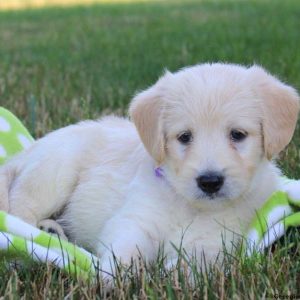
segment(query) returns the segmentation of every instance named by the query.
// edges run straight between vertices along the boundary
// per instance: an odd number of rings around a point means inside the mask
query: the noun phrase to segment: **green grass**
[[[203,62],[222,61],[249,65],[255,63],[262,65],[285,81],[300,89],[300,39],[299,35],[300,21],[300,8],[298,0],[279,1],[275,0],[239,1],[190,1],[186,0],[112,5],[107,4],[59,9],[52,8],[26,11],[0,12],[0,104],[11,110],[23,120],[36,138],[54,129],[85,118],[93,118],[109,113],[126,114],[126,107],[135,92],[154,83],[165,68],[174,71],[181,67]],[[300,265],[298,243],[299,235],[296,230],[272,252],[259,259],[244,261],[228,255],[223,272],[215,266],[195,273],[198,284],[192,288],[185,280],[184,270],[168,274],[159,263],[151,267],[139,266],[137,273],[133,270],[125,281],[120,280],[118,287],[107,297],[124,298],[204,298],[257,299],[267,294],[300,295],[299,284]],[[0,269],[0,295],[10,298],[19,294],[29,298],[45,298],[56,299],[66,296],[78,298],[104,298],[104,292],[100,283],[90,286],[83,282],[71,279],[50,267],[28,263],[16,271],[3,263]],[[300,178],[299,150],[300,138],[298,125],[293,141],[281,159],[284,172],[291,177]],[[293,241],[297,244],[290,250],[285,246]]]

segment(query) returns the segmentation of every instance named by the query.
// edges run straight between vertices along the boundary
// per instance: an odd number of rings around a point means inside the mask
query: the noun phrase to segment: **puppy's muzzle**
[[[222,176],[222,174],[214,172],[208,172],[204,174],[203,174],[196,178],[196,181],[199,188],[205,193],[209,195],[213,194],[219,191],[223,185],[224,181],[224,176]]]

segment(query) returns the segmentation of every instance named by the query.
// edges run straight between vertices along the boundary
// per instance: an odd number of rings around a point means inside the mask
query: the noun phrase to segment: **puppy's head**
[[[256,66],[249,68],[236,65],[222,64],[205,64],[187,68],[173,74],[168,72],[153,86],[137,95],[133,100],[130,109],[130,115],[136,126],[144,146],[157,164],[162,166],[166,177],[177,193],[190,200],[197,201],[208,199],[235,199],[245,193],[261,164],[277,155],[291,140],[296,124],[299,106],[299,99],[296,91],[269,74],[260,67]]]

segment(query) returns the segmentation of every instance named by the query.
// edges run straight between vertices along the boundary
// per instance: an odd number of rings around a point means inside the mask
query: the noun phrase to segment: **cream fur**
[[[298,96],[296,92],[257,66],[249,68],[227,64],[205,64],[187,68],[173,74],[168,72],[154,85],[134,98],[130,107],[130,114],[135,125],[129,120],[112,116],[96,121],[86,121],[53,132],[36,142],[31,148],[10,161],[0,170],[0,182],[7,183],[2,185],[0,195],[9,197],[0,201],[9,203],[9,211],[31,223],[36,224],[61,211],[58,221],[70,239],[100,255],[104,269],[110,269],[111,250],[124,262],[128,262],[140,252],[148,260],[154,259],[160,245],[164,243],[165,251],[171,261],[177,255],[171,242],[178,246],[182,243],[189,254],[196,253],[199,257],[203,250],[207,259],[214,259],[221,248],[223,236],[227,245],[231,243],[233,231],[239,234],[246,228],[255,211],[279,185],[279,171],[270,159],[279,153],[291,139],[296,123],[298,112]],[[221,172],[225,175],[224,185],[212,200],[196,184],[196,177],[210,170]],[[191,130],[194,140],[188,145],[182,145],[177,139],[177,135],[186,130]],[[248,132],[246,139],[240,142],[234,142],[229,138],[232,128]],[[156,177],[154,170],[158,165],[163,169],[164,178]]]

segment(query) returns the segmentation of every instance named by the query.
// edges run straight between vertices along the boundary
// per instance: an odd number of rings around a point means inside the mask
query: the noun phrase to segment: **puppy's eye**
[[[186,131],[182,133],[177,136],[177,140],[181,143],[183,144],[187,144],[191,142],[192,140],[192,133],[190,131]]]
[[[248,134],[247,132],[233,129],[230,133],[230,137],[233,142],[238,142],[242,141],[246,138]]]

